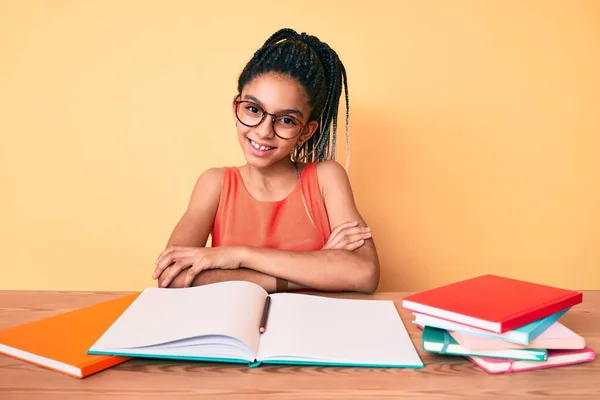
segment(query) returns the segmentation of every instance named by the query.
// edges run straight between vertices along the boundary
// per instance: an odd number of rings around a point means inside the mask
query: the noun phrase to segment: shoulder
[[[210,203],[218,203],[224,178],[226,173],[229,168],[227,167],[216,167],[214,168],[210,168],[202,172],[197,179],[193,191],[191,200],[192,204],[200,202],[201,203],[209,202]]]
[[[210,168],[201,173],[197,179],[196,185],[206,189],[211,189],[220,188],[226,173],[229,168],[227,167],[213,167],[215,168]]]
[[[341,164],[334,160],[326,160],[324,161],[316,162],[316,167],[319,177],[332,178],[330,177],[337,178],[347,178],[347,174],[345,169]]]
[[[345,191],[350,190],[350,183],[348,175],[343,166],[334,160],[326,160],[316,163],[316,171],[322,193],[323,193],[325,197],[328,191],[341,190]]]
[[[335,160],[328,160],[317,163],[317,173],[322,192],[323,200],[328,216],[331,229],[350,221],[360,221],[364,226],[364,222],[356,206],[353,192],[348,175],[344,167]]]

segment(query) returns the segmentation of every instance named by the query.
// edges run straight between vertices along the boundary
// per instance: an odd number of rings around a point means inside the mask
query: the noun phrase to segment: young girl
[[[344,67],[337,55],[327,44],[312,36],[289,29],[282,29],[271,36],[246,65],[238,80],[238,91],[231,104],[237,130],[237,136],[247,163],[240,167],[214,168],[207,170],[198,178],[186,211],[172,233],[166,249],[158,257],[153,278],[158,280],[159,287],[184,287],[230,280],[244,280],[257,283],[270,292],[307,288],[325,291],[353,291],[371,293],[377,288],[379,277],[379,261],[370,231],[356,207],[348,177],[343,167],[335,161],[336,130],[339,99],[344,84],[348,111],[347,80]],[[212,234],[212,247],[205,247],[208,236]],[[348,123],[348,112],[346,118],[346,136]]]

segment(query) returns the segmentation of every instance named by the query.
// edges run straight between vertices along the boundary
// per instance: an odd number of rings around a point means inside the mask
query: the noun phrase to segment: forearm
[[[276,278],[251,269],[243,268],[231,270],[225,269],[214,269],[203,271],[196,276],[193,281],[191,286],[201,286],[221,282],[238,280],[252,282],[262,287],[269,293],[275,292],[276,288]],[[173,288],[179,288],[184,286],[184,281],[187,270],[182,270],[173,280],[168,287]]]
[[[353,291],[370,293],[376,289],[379,279],[379,269],[376,258],[370,256],[367,251],[360,252],[336,249],[300,252],[288,251],[267,248],[245,247],[240,250],[240,265],[268,275],[280,278],[302,286],[325,291]]]
[[[303,286],[290,282],[250,269],[244,268],[233,270],[225,270],[219,269],[203,271],[193,281],[192,286],[198,286],[227,281],[240,280],[256,283],[265,289],[268,293],[273,293],[279,290],[279,285],[285,285],[285,290],[299,290],[304,288]],[[278,279],[283,283],[277,283]]]

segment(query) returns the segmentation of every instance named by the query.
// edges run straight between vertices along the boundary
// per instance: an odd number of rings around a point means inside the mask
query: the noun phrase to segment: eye
[[[256,106],[251,104],[245,106],[246,111],[253,114],[261,114],[262,110]]]
[[[294,118],[286,116],[284,116],[279,118],[279,122],[283,123],[285,125],[294,126],[298,124],[297,120]]]

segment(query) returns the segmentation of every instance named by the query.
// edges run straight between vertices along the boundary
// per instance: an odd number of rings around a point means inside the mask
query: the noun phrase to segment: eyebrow
[[[296,109],[284,109],[275,114],[296,114],[303,118],[303,116],[302,112]],[[265,108],[261,101],[255,97],[251,95],[246,95],[245,94],[244,99],[248,99],[253,101],[263,108],[264,109]]]

